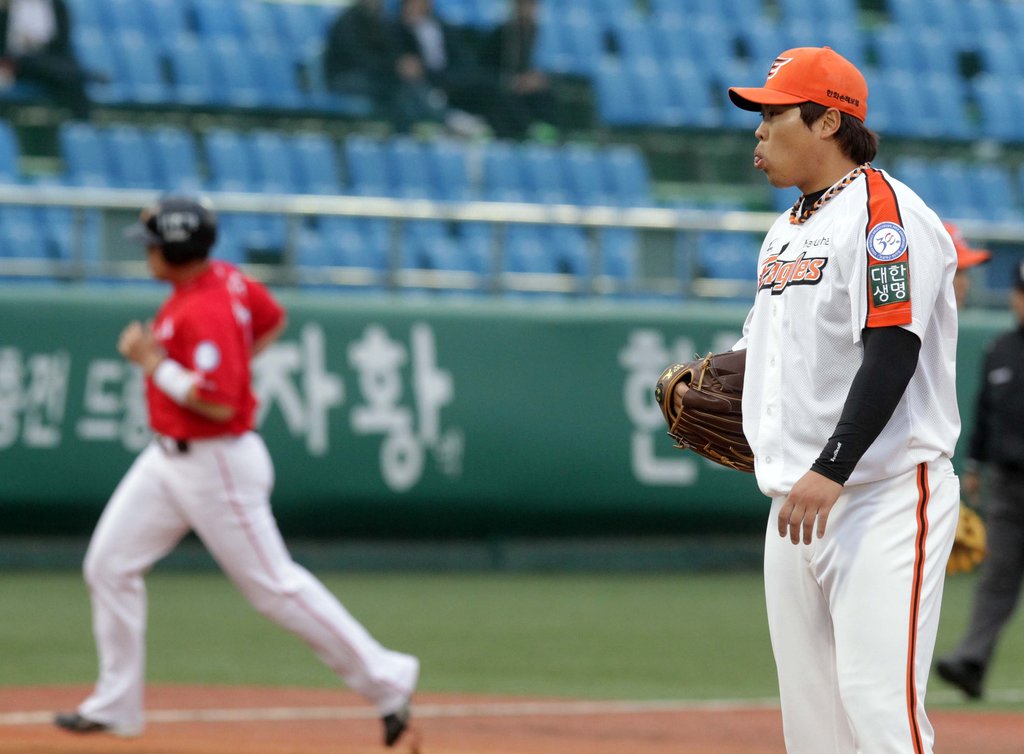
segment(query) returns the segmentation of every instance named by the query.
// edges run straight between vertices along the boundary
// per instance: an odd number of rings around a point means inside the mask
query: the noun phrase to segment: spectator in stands
[[[397,69],[398,49],[395,31],[384,13],[383,0],[355,0],[352,5],[338,14],[327,32],[323,57],[323,72],[328,86],[335,92],[367,96],[372,100],[379,113],[391,115],[396,87],[398,82]]]
[[[540,126],[541,133],[552,130],[554,106],[550,78],[536,66],[535,51],[539,30],[537,19],[537,0],[515,0],[512,16],[488,35],[481,46],[481,63],[493,78],[488,118],[498,137],[519,138],[526,136],[531,126]]]
[[[71,45],[71,19],[64,0],[0,0],[0,88],[8,88],[18,82],[34,82],[47,90],[58,104],[68,107],[76,118],[85,119],[89,117],[91,104],[84,86],[91,77],[101,81],[101,76],[92,76],[79,65]]]
[[[456,33],[455,29],[441,21],[434,13],[432,0],[402,0],[397,27],[398,49],[397,73],[401,83],[397,102],[397,123],[400,130],[406,130],[415,122],[428,121],[444,123],[454,133],[466,136],[484,135],[490,130],[479,114],[485,100],[486,83],[474,59]]]

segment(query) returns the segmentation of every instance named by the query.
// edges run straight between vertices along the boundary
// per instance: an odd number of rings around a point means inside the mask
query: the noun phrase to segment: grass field
[[[777,691],[765,617],[761,578],[758,572],[568,575],[473,573],[318,574],[336,595],[384,644],[417,654],[423,662],[422,691],[536,695],[604,699],[755,699],[776,697]],[[159,569],[148,578],[150,608],[148,680],[155,683],[224,684],[336,687],[336,680],[298,640],[256,614],[219,572],[181,572]],[[91,683],[96,677],[87,591],[76,571],[13,571],[0,577],[0,643],[5,658],[0,663],[0,686]],[[991,708],[1024,708],[1024,618],[1019,614],[1006,632],[990,676]],[[948,580],[938,650],[948,649],[963,630],[974,576],[959,576]],[[932,704],[959,704],[959,697],[933,678]]]

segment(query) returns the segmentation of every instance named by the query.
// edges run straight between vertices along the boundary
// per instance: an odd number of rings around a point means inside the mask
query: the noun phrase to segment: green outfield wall
[[[671,447],[650,389],[665,363],[731,345],[740,333],[745,306],[516,301],[281,293],[291,316],[285,336],[254,363],[254,380],[261,403],[260,428],[276,462],[275,512],[287,532],[315,536],[396,537],[503,537],[507,536],[680,534],[762,530],[766,505],[751,476],[721,468]],[[120,330],[129,320],[151,318],[166,290],[0,287],[0,519],[4,534],[88,533],[112,490],[148,437],[139,373],[118,356],[115,345]],[[968,423],[984,344],[1011,322],[1003,312],[970,312],[961,322],[960,397],[962,414]]]

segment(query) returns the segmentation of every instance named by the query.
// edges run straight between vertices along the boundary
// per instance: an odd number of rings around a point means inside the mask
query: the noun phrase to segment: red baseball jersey
[[[284,317],[284,310],[264,286],[225,262],[213,261],[205,272],[184,284],[175,285],[173,293],[161,307],[153,323],[153,333],[169,357],[200,376],[197,387],[199,397],[205,400],[234,407],[234,417],[226,423],[215,422],[179,405],[154,385],[151,376],[145,382],[151,428],[157,433],[179,439],[191,439],[243,433],[251,429],[257,403],[251,388],[251,351],[253,342],[278,325]]]

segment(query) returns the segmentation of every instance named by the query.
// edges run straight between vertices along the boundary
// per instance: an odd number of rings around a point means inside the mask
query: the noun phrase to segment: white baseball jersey
[[[758,291],[737,348],[748,348],[743,404],[744,431],[754,453],[758,484],[766,496],[785,495],[811,466],[834,431],[862,355],[861,332],[866,327],[899,324],[914,333],[922,342],[918,367],[891,420],[861,458],[847,484],[852,485],[889,478],[937,458],[952,456],[960,428],[955,388],[957,314],[951,281],[958,265],[955,250],[938,217],[908,187],[879,170],[871,169],[857,178],[801,225],[790,224],[788,212],[775,221],[760,251]]]
[[[933,754],[934,732],[924,709],[924,695],[937,632],[945,566],[956,529],[959,488],[950,460],[960,429],[954,381],[957,320],[952,282],[957,265],[955,250],[939,219],[911,190],[883,172],[868,168],[849,180],[801,224],[791,223],[787,212],[771,227],[760,253],[758,290],[738,347],[748,348],[743,401],[744,429],[754,454],[758,486],[773,499],[765,539],[765,588],[768,622],[778,671],[784,733],[788,754]],[[835,429],[863,355],[863,328],[903,326],[922,340],[915,373],[886,426],[862,456],[829,515],[824,536],[797,545],[777,532],[778,515],[795,483],[809,470]]]

